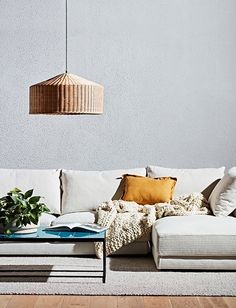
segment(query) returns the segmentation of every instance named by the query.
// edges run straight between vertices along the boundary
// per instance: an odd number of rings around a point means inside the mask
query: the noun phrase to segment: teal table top
[[[83,231],[72,232],[68,231],[54,231],[46,229],[42,227],[39,227],[37,231],[38,232],[27,234],[20,234],[14,233],[10,235],[8,235],[0,234],[0,241],[4,241],[8,240],[12,241],[16,240],[21,240],[23,241],[29,239],[27,240],[38,241],[56,240],[63,241],[61,240],[70,241],[94,241],[104,239],[106,235],[106,231],[99,232]]]

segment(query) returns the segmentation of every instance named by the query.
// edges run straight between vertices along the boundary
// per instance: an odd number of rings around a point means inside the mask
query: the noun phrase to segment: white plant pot
[[[26,224],[28,225],[18,228],[15,229],[17,230],[13,232],[16,234],[28,234],[37,232],[37,229],[39,225],[40,224],[36,225],[32,223],[30,224]]]
[[[36,225],[32,223],[30,224],[25,225],[27,226],[17,227],[13,225],[11,228],[10,226],[10,231],[11,229],[12,233],[21,234],[28,234],[37,232],[37,229],[39,225],[40,224]],[[4,228],[2,227],[4,226],[0,225],[0,234],[4,232],[6,228]]]

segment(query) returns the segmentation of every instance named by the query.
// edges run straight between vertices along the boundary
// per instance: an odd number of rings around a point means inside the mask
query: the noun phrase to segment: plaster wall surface
[[[28,115],[28,90],[29,86],[63,72],[65,68],[65,0],[0,0],[0,168],[60,168],[90,170],[112,169],[145,166],[149,164],[158,164],[163,166],[192,168],[203,167],[231,166],[236,164],[236,86],[236,0],[127,0],[69,0],[68,17],[68,71],[101,84],[105,86],[104,114],[100,116],[44,116]]]

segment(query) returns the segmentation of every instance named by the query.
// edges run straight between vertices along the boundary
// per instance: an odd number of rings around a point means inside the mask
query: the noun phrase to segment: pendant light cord
[[[67,51],[68,47],[67,44],[68,46],[67,40],[68,42],[68,36],[67,32],[68,24],[67,16],[68,6],[67,0],[65,0],[65,12],[66,10],[65,22],[66,29],[65,33],[66,31],[65,36],[65,42],[66,40],[65,44],[66,42],[65,51],[66,56],[65,59],[65,73],[67,73]]]

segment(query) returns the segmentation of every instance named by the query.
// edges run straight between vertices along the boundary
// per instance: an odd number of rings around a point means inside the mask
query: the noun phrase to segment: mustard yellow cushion
[[[130,175],[124,175],[123,179],[124,183],[124,192],[121,200],[129,201],[133,201],[139,204],[153,204],[163,202],[169,202],[172,198],[173,193],[174,189],[177,179],[170,177],[163,177],[154,179],[146,177]]]

